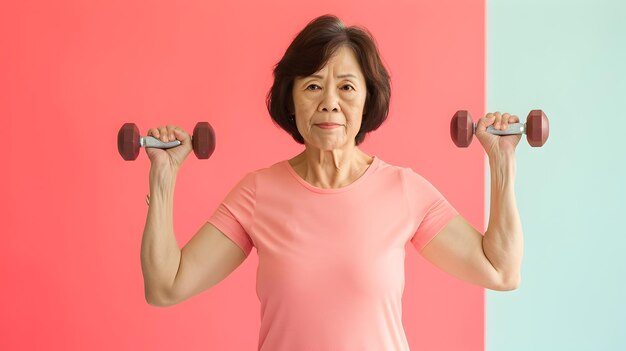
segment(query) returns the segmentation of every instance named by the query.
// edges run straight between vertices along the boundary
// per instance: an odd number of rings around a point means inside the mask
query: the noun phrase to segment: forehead
[[[350,74],[354,75],[358,78],[363,78],[363,74],[356,56],[351,48],[344,46],[337,49],[322,68],[313,75],[325,75],[330,70],[333,75],[345,75]]]

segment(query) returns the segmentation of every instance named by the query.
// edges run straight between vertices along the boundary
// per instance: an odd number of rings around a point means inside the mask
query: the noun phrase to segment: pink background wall
[[[0,180],[3,188],[0,269],[2,281],[0,304],[0,349],[184,349],[255,350],[260,312],[255,292],[256,252],[221,284],[179,305],[164,309],[149,306],[144,299],[139,250],[147,208],[143,200],[148,190],[149,161],[143,150],[136,162],[123,162],[116,150],[116,132],[125,121],[137,122],[143,135],[149,127],[173,123],[191,131],[198,120],[209,120],[217,134],[217,150],[208,162],[189,157],[179,174],[175,202],[175,229],[180,246],[187,242],[205,221],[242,174],[297,154],[302,148],[270,122],[263,100],[271,84],[271,70],[293,37],[314,17],[327,13],[336,14],[349,25],[362,24],[373,33],[392,76],[392,105],[388,122],[368,137],[361,148],[389,163],[411,167],[431,181],[476,228],[483,229],[483,155],[478,144],[465,151],[454,148],[448,133],[449,119],[457,109],[468,108],[477,116],[484,112],[484,1],[403,1],[390,4],[368,0],[320,1],[314,3],[282,2],[130,1],[89,2],[28,0],[3,3],[0,13],[0,113],[5,151]],[[412,350],[479,350],[483,348],[483,290],[451,278],[428,264],[408,246],[403,321]]]

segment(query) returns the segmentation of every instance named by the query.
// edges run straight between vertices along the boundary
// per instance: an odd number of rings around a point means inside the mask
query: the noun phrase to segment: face
[[[355,138],[360,128],[366,97],[366,82],[356,57],[352,50],[346,47],[340,47],[321,70],[310,76],[295,78],[293,88],[293,95],[297,128],[303,137],[307,147],[311,146],[323,150],[328,150],[352,147],[355,145]]]

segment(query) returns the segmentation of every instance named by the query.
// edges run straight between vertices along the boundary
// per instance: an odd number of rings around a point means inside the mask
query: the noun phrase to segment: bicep
[[[483,250],[482,241],[483,236],[462,217],[462,216],[457,215],[444,226],[439,232],[420,252],[423,257],[437,267],[450,274],[465,281],[491,289],[497,290],[500,283],[498,272],[489,261],[485,255]]]
[[[219,283],[238,267],[247,257],[242,249],[211,223],[207,222],[200,229],[184,247],[181,251],[181,260],[178,272],[172,288],[172,298],[175,303],[183,301]]]

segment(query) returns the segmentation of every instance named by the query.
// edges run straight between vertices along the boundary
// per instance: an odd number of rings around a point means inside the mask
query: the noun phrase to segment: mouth
[[[323,129],[331,129],[339,127],[343,126],[342,125],[334,123],[321,123],[319,124],[315,124],[315,126],[316,126]]]

